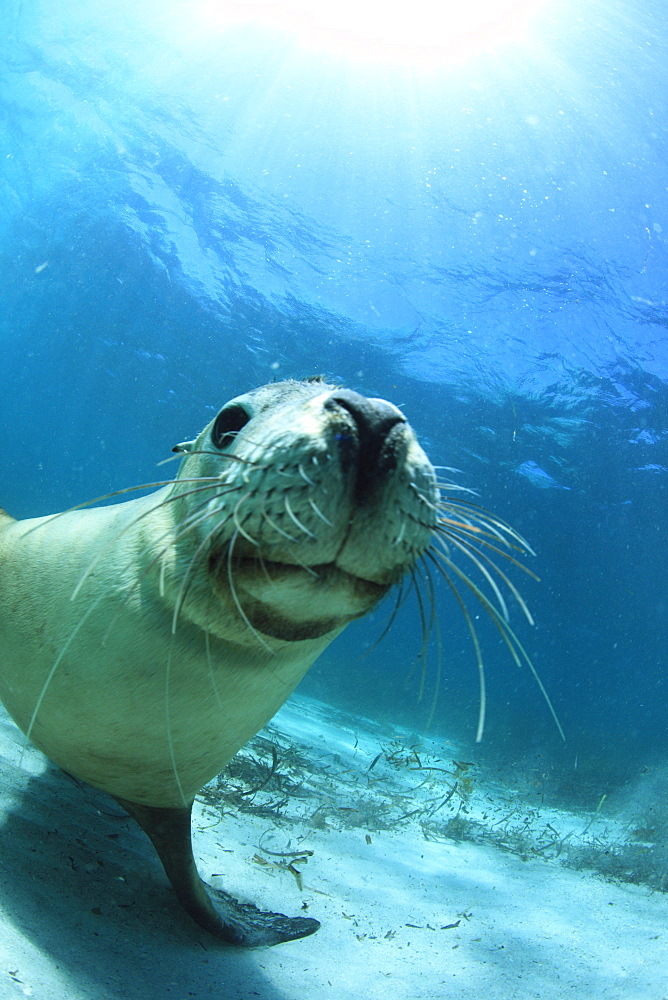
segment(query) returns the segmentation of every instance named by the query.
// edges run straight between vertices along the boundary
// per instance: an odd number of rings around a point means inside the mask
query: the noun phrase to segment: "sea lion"
[[[115,797],[149,835],[183,906],[195,921],[222,940],[251,947],[305,937],[319,928],[318,920],[264,912],[203,884],[197,872],[191,845],[191,808],[195,795],[273,715],[322,651],[353,620],[366,613],[421,561],[427,578],[425,597],[431,596],[430,567],[444,574],[471,628],[482,680],[482,662],[472,622],[456,584],[470,588],[500,629],[515,658],[527,657],[506,622],[506,608],[497,580],[508,586],[527,614],[518,592],[492,561],[505,545],[520,551],[526,544],[508,525],[462,499],[440,496],[435,472],[401,411],[390,403],[316,380],[273,383],[230,400],[196,439],[174,447],[183,457],[177,476],[152,494],[125,502],[22,521],[0,513],[0,698],[28,738],[61,768]],[[453,552],[471,561],[493,591],[491,600],[452,559]],[[480,736],[484,711],[484,689],[481,684]]]
[[[117,504],[20,521],[0,516],[0,698],[21,729],[39,749],[66,771],[115,797],[150,835],[183,907],[204,928],[225,940],[248,946],[273,944],[314,933],[318,920],[260,912],[202,884],[191,851],[190,813],[195,794],[271,718],[325,647],[353,620],[368,612],[428,549],[437,521],[438,490],[434,471],[402,412],[390,403],[315,380],[272,383],[229,401],[197,438],[173,449],[184,454],[176,479],[150,495]]]

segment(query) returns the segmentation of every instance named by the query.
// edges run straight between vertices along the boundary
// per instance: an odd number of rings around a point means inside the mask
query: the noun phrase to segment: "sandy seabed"
[[[43,1000],[157,1000],[196,998],[283,1000],[564,1000],[668,1000],[668,895],[644,885],[611,880],[597,871],[596,856],[622,855],[628,826],[602,815],[586,816],[540,807],[477,773],[449,741],[421,737],[333,710],[318,701],[295,696],[216,781],[205,789],[195,808],[194,850],[203,878],[266,909],[318,917],[323,925],[315,936],[268,949],[244,951],[215,942],[180,910],[149,842],[113,801],[53,768],[24,739],[4,713],[0,719],[0,846],[0,998],[33,997]]]

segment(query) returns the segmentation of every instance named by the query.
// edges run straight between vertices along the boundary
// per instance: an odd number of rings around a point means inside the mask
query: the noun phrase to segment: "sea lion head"
[[[272,383],[230,400],[195,440],[176,447],[185,454],[174,489],[181,497],[171,507],[179,522],[175,526],[181,571],[191,578],[181,612],[215,633],[230,636],[231,618],[236,619],[236,639],[247,644],[266,637],[291,642],[325,636],[368,612],[415,563],[429,545],[437,520],[438,492],[434,470],[402,412],[390,403],[316,380]],[[218,607],[211,606],[210,595],[214,594]]]

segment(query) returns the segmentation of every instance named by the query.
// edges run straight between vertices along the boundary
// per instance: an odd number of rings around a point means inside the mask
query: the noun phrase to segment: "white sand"
[[[208,801],[197,806],[195,850],[203,876],[266,908],[318,916],[323,927],[308,939],[250,952],[221,945],[194,925],[178,907],[149,842],[112,801],[49,767],[4,716],[0,720],[0,806],[2,813],[0,884],[0,997],[30,996],[45,1000],[158,1000],[213,997],[228,1000],[358,1000],[514,1000],[576,997],[580,1000],[668,1000],[668,896],[635,885],[611,883],[596,875],[564,866],[565,845],[600,843],[623,836],[613,822],[529,808],[506,790],[474,782],[451,762],[459,756],[452,744],[423,740],[330,710],[316,702],[296,697],[262,735],[279,746],[277,775],[259,791],[239,799],[256,813],[229,812],[223,819]],[[268,778],[272,760],[268,745],[257,739],[227,783],[247,792]],[[443,828],[458,812],[462,830],[475,833],[483,843],[449,839]],[[313,851],[309,859],[294,862],[303,882],[286,867],[290,859],[266,852]]]

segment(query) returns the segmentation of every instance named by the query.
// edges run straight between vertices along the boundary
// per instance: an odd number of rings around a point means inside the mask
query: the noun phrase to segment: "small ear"
[[[191,452],[195,444],[195,440],[180,443],[176,445],[172,448],[172,452],[176,453]]]

